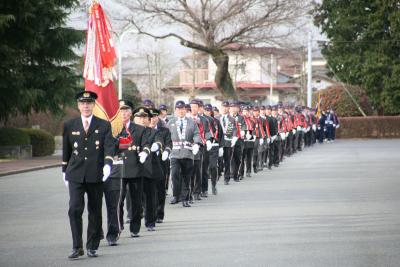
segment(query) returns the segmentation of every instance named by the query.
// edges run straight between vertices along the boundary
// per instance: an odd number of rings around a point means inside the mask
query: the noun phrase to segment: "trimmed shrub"
[[[400,116],[372,116],[370,117],[353,117],[339,118],[340,122],[340,128],[336,132],[337,138],[400,138]]]
[[[44,130],[40,129],[24,129],[25,132],[30,136],[32,148],[32,156],[44,156],[51,155],[54,153],[55,147],[54,136],[48,132]]]
[[[362,116],[362,115],[353,102],[350,97],[341,85],[335,85],[323,90],[313,93],[313,102],[315,107],[318,100],[318,93],[321,97],[321,109],[325,110],[332,107],[339,117],[347,117]],[[358,86],[354,86],[346,85],[346,86],[351,94],[356,100],[366,114],[368,116],[373,115],[373,111],[372,107],[364,90]]]
[[[16,128],[0,128],[0,146],[10,146],[29,145],[30,143],[30,138],[29,134],[24,131],[24,130]]]

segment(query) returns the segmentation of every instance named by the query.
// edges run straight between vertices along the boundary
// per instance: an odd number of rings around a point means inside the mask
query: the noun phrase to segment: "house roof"
[[[266,90],[270,88],[270,84],[259,83],[243,82],[237,82],[236,84],[236,88],[248,92],[252,91],[255,92],[263,90]],[[273,91],[274,90],[287,90],[294,89],[296,90],[301,87],[297,84],[295,83],[279,83],[275,84],[272,84]],[[216,86],[214,82],[207,82],[203,83],[199,83],[194,86],[196,89],[211,90],[216,89]],[[187,90],[193,87],[193,85],[191,84],[180,84],[182,85],[169,86],[164,89],[169,90],[167,89],[174,90]]]

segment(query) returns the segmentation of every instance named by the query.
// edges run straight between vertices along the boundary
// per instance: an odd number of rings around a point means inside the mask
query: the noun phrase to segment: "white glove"
[[[341,126],[340,125],[341,124],[336,125],[336,129],[337,129]]]
[[[296,129],[292,129],[293,135],[297,134],[296,133]]]
[[[66,175],[64,171],[63,173],[63,180],[66,187],[68,188],[69,183],[66,179]]]
[[[155,152],[159,150],[160,148],[159,144],[155,143],[153,143],[150,150],[152,151],[150,152]]]
[[[198,144],[194,144],[192,148],[192,151],[195,156],[199,151],[199,145]]]
[[[249,133],[246,134],[246,139],[249,140],[251,139],[252,135]]]
[[[110,165],[106,164],[105,166],[104,164],[103,171],[103,177],[102,179],[104,183],[108,178],[109,177],[111,172],[111,168]]]
[[[143,151],[141,152],[137,155],[141,158],[139,159],[140,163],[144,164],[143,163],[146,161],[148,154],[146,152]]]
[[[209,151],[211,150],[212,146],[212,144],[210,140],[207,140],[206,143],[206,150]]]
[[[281,139],[284,140],[285,140],[286,136],[285,133],[280,133]]]
[[[238,137],[233,137],[231,143],[231,147],[234,147],[238,139]]]
[[[285,137],[287,138],[289,136],[289,132],[286,132]]]
[[[297,130],[300,131],[301,130],[301,126],[297,126]]]
[[[271,143],[271,139],[269,138],[267,138],[267,143]]]
[[[240,134],[243,138],[245,135],[245,131],[240,131]]]
[[[261,137],[259,141],[261,146],[262,144],[263,146],[264,141]]]
[[[223,157],[224,152],[223,147],[220,147],[218,152],[218,156],[221,157]]]
[[[307,132],[309,132],[311,128],[309,125],[307,128]]]
[[[271,141],[272,139],[271,143],[274,142],[277,136],[275,135],[271,137]]]
[[[312,127],[313,131],[316,131],[316,125],[314,123]]]
[[[318,130],[322,129],[320,128],[322,127],[318,126]]]
[[[162,154],[162,158],[161,156],[162,161],[166,161],[168,159],[169,153],[168,151],[164,151]]]
[[[333,124],[333,127],[336,127],[336,124]]]

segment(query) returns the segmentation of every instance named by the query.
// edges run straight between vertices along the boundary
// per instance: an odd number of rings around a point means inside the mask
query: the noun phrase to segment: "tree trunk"
[[[235,90],[229,71],[229,57],[226,53],[221,50],[216,50],[211,53],[211,56],[213,60],[213,61],[216,65],[217,69],[215,75],[215,83],[217,88],[220,92],[224,98],[228,98],[237,99],[238,97]]]

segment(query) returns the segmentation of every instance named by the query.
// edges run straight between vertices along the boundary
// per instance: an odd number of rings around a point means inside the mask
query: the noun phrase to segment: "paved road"
[[[142,232],[142,238],[130,239],[127,232],[123,232],[119,247],[109,247],[102,243],[99,251],[100,257],[96,259],[82,258],[78,261],[70,262],[65,258],[70,251],[71,241],[67,215],[67,192],[62,182],[59,169],[50,169],[10,176],[0,177],[0,266],[341,266],[400,266],[400,140],[372,140],[368,141],[338,141],[333,144],[318,145],[286,160],[279,168],[264,172],[242,182],[225,186],[220,183],[220,195],[202,201],[189,209],[167,205],[167,220],[153,232]]]

